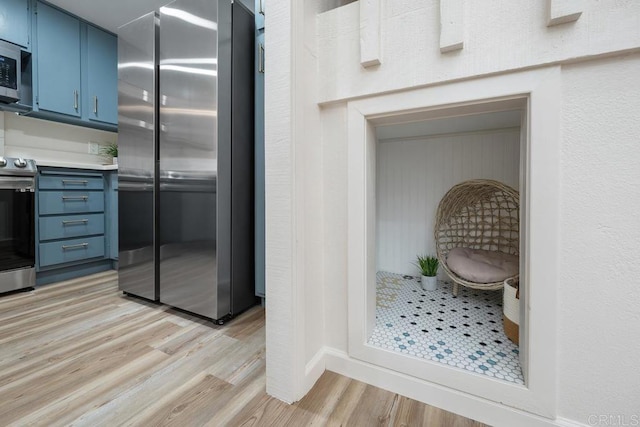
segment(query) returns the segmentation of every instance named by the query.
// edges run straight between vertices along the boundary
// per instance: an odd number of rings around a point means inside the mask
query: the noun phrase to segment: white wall
[[[98,155],[88,154],[88,142],[94,142],[104,145],[117,142],[117,133],[103,131],[17,115],[13,113],[6,113],[0,112],[0,123],[4,122],[4,132],[0,132],[0,140],[4,140],[4,145],[0,144],[0,149],[4,146],[4,155],[10,157],[22,157],[36,159],[37,164],[49,161],[89,164],[100,164],[105,163],[105,159]]]
[[[437,207],[444,194],[454,185],[466,180],[481,178],[498,180],[518,190],[519,186],[519,163],[520,129],[508,129],[500,131],[491,131],[397,140],[386,140],[378,145],[376,182],[377,262],[378,270],[404,274],[419,274],[414,262],[418,254],[436,254],[433,230]]]
[[[640,354],[640,278],[640,112],[640,54],[625,57],[615,58],[563,67],[563,114],[561,223],[561,287],[559,291],[558,359],[559,411],[563,416],[589,424],[591,414],[626,414],[640,414],[640,370],[638,358]]]
[[[329,102],[465,78],[553,63],[565,60],[637,49],[640,45],[640,2],[631,0],[610,1],[588,0],[578,1],[583,10],[582,16],[575,22],[547,28],[547,1],[564,2],[568,0],[492,0],[463,2],[464,30],[464,49],[442,54],[439,45],[441,23],[439,1],[402,0],[382,2],[381,44],[382,63],[379,67],[363,68],[360,64],[359,2],[325,12],[318,19],[319,64],[324,78],[320,80],[319,102]]]
[[[439,48],[439,9],[437,1],[407,0],[382,2],[382,65],[365,69],[360,66],[359,8],[357,2],[318,15],[316,36],[309,32],[309,16],[298,10],[301,2],[270,2],[271,18],[267,16],[268,71],[267,76],[267,334],[268,392],[289,401],[298,399],[310,386],[309,363],[322,367],[322,361],[308,357],[321,344],[328,358],[338,354],[345,371],[377,385],[382,377],[392,378],[413,396],[419,397],[417,383],[410,378],[348,358],[347,328],[347,234],[347,148],[349,144],[346,101],[382,93],[405,91],[408,97],[413,89],[486,75],[508,76],[512,71],[557,64],[562,66],[562,92],[555,94],[563,109],[561,148],[560,206],[552,202],[548,214],[559,221],[560,265],[557,337],[557,401],[554,409],[560,425],[593,424],[592,415],[637,416],[640,402],[640,371],[637,367],[640,294],[636,290],[640,269],[640,236],[638,232],[640,143],[637,115],[640,110],[640,1],[581,1],[582,15],[576,22],[547,27],[547,2],[512,1],[464,2],[464,49],[441,55]],[[503,406],[472,399],[466,415],[482,418],[488,410],[501,411]],[[318,282],[305,273],[321,264],[322,297],[314,300]],[[543,425],[548,421],[521,413],[527,425]],[[320,126],[315,127],[318,111],[310,106],[314,103],[322,104]],[[322,245],[321,259],[312,257],[318,245]],[[303,2],[308,11],[316,7],[314,0]],[[304,337],[313,330],[314,338]]]
[[[271,2],[266,6],[265,25],[265,70],[265,115],[266,275],[267,363],[267,392],[287,402],[297,401],[304,396],[324,370],[322,355],[325,338],[325,321],[323,283],[326,270],[323,257],[324,240],[322,166],[322,147],[320,143],[320,111],[316,102],[318,86],[307,82],[317,82],[317,49],[315,29],[316,16],[324,2],[292,2]]]

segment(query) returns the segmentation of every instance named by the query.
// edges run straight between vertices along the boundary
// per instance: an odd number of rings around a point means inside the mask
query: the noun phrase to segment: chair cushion
[[[459,247],[451,250],[447,257],[447,265],[450,270],[460,277],[468,281],[478,283],[490,283],[499,282],[518,274],[519,270],[519,256],[500,252]]]

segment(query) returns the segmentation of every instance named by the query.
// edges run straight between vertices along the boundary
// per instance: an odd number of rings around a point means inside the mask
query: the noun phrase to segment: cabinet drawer
[[[39,214],[68,214],[88,212],[104,212],[104,193],[100,191],[39,191]]]
[[[40,175],[38,185],[40,189],[67,190],[104,190],[104,180],[99,177],[67,176],[53,175]]]
[[[83,215],[62,216],[48,217],[41,217],[39,220],[39,235],[40,241],[71,238],[82,236],[104,234],[104,214],[85,214]]]
[[[105,247],[104,236],[93,237],[78,239],[73,239],[55,242],[43,243],[39,244],[39,259],[41,267],[98,257],[104,257]]]

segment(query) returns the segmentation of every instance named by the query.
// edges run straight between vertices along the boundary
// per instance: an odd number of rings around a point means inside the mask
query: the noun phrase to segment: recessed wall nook
[[[494,85],[496,79],[491,78],[357,100],[348,104],[349,156],[349,355],[356,359],[489,400],[506,402],[515,407],[547,413],[548,393],[554,391],[553,378],[546,370],[545,347],[554,345],[553,328],[544,314],[544,305],[553,303],[548,284],[533,276],[531,267],[546,255],[530,232],[534,229],[545,235],[545,224],[540,221],[540,195],[532,191],[548,178],[530,165],[532,157],[552,154],[544,140],[537,139],[545,132],[545,100],[541,95],[555,84],[554,70],[515,75],[510,86]],[[438,290],[424,291],[417,280],[418,270],[413,264],[417,254],[435,253],[433,230],[437,204],[452,186],[470,179],[489,179],[502,182],[520,193],[520,341],[518,347],[504,335],[502,323],[502,290],[487,291],[462,287],[454,298],[450,281],[441,268]],[[546,83],[531,85],[536,74]]]
[[[518,345],[510,340],[503,329],[503,289],[484,290],[461,287],[455,295],[451,280],[440,266],[437,288],[425,288],[420,283],[421,274],[416,264],[417,256],[436,255],[434,231],[437,210],[440,202],[452,186],[471,180],[494,180],[519,191],[524,172],[521,168],[521,146],[526,147],[526,135],[521,132],[522,119],[527,107],[524,102],[521,109],[490,112],[379,126],[375,129],[377,142],[376,151],[376,324],[367,344],[428,362],[433,362],[516,384],[525,384]],[[464,229],[455,231],[477,239],[472,224],[463,224]],[[485,219],[490,223],[499,221],[498,216]]]

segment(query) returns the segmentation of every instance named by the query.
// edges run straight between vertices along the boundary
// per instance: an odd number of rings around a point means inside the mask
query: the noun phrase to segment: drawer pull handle
[[[65,201],[87,201],[89,197],[89,196],[84,195],[86,196],[62,196],[62,200]]]
[[[87,219],[82,219],[78,220],[64,220],[62,221],[62,225],[66,226],[67,225],[82,224],[86,224],[90,221]]]
[[[87,243],[80,243],[82,244],[67,245],[63,245],[62,248],[64,250],[81,249],[85,249],[87,248],[89,244]]]
[[[67,180],[63,179],[62,181],[63,185],[69,184],[72,185],[87,185],[89,181],[85,180]]]

